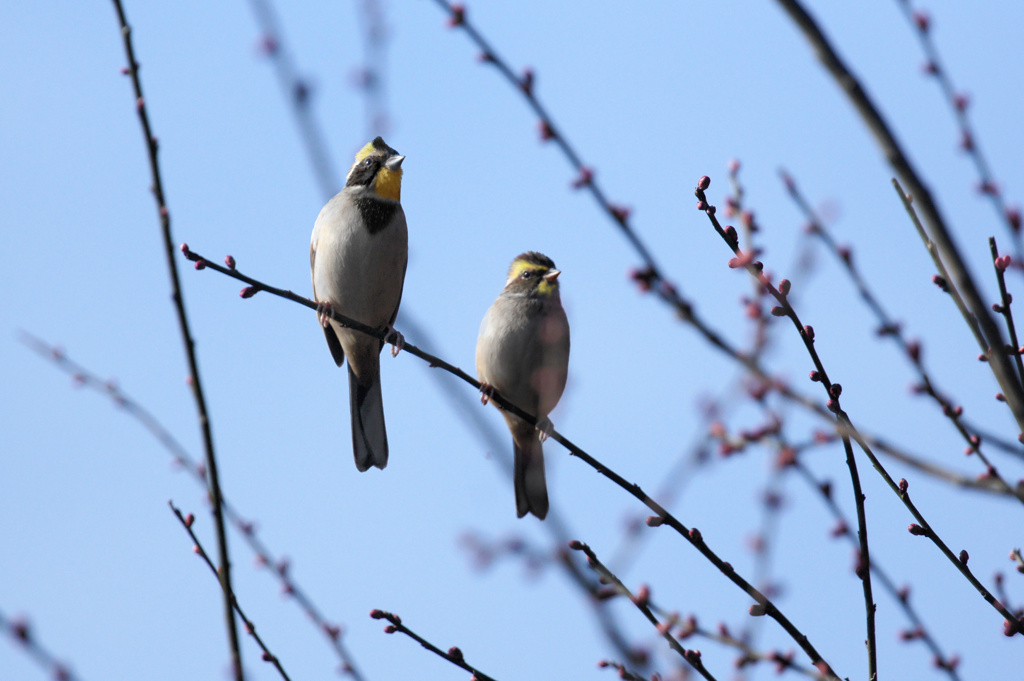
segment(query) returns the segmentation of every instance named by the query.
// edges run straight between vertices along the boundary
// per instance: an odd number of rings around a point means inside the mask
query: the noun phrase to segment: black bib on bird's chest
[[[368,230],[372,234],[376,234],[385,228],[391,221],[400,204],[397,202],[375,197],[360,197],[355,199],[355,203]]]

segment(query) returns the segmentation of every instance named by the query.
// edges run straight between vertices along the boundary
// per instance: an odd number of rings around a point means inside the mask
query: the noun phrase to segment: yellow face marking
[[[541,277],[551,270],[547,268],[524,260],[517,260],[511,264],[507,279],[506,285],[520,278],[524,271],[531,271],[541,280],[537,286],[537,290],[541,295],[548,296],[552,294],[558,287],[557,279],[553,281],[549,281]]]
[[[383,198],[399,201],[400,199],[402,170],[392,171],[383,166],[378,172],[375,181],[374,188],[377,194]]]
[[[543,274],[546,269],[541,266],[537,265],[524,260],[515,260],[512,264],[508,273],[506,284],[520,277],[523,272],[527,270],[531,270],[537,272],[539,276]]]
[[[558,288],[557,279],[553,280],[542,279],[537,288],[539,293],[544,296],[551,296]]]
[[[374,147],[372,142],[365,145],[355,156],[355,162],[357,163],[363,160],[368,156],[375,151],[375,147]]]

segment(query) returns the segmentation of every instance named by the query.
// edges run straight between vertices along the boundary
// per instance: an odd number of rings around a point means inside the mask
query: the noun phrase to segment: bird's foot
[[[542,442],[548,439],[554,430],[554,426],[550,419],[545,417],[537,420],[536,428],[538,435],[538,439]]]
[[[494,387],[488,383],[482,382],[480,389],[480,395],[481,404],[487,405],[494,395],[496,391]]]
[[[405,343],[404,336],[392,327],[387,327],[385,331],[385,343],[390,343],[392,346],[391,353],[392,357],[396,357],[404,347]]]
[[[319,301],[316,308],[317,316],[319,322],[323,328],[328,328],[332,315],[333,307],[330,302],[323,301]]]

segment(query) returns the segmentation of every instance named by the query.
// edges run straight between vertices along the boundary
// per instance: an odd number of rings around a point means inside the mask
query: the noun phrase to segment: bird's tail
[[[361,383],[349,364],[348,370],[350,393],[351,426],[355,463],[359,471],[365,471],[372,466],[384,469],[388,462],[388,446],[383,407],[379,370],[371,370],[363,372],[371,378],[368,383]],[[372,361],[379,364],[379,358],[372,354]]]
[[[517,512],[518,517],[524,517],[528,512],[543,520],[549,511],[549,503],[546,484],[542,444],[534,427],[517,419],[518,423],[512,426],[514,450],[514,483]]]

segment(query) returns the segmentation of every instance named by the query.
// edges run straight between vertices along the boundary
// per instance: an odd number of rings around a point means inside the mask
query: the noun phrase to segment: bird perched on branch
[[[348,363],[352,440],[356,467],[362,472],[373,466],[383,469],[388,463],[388,447],[381,392],[379,355],[384,341],[343,326],[331,318],[329,311],[333,310],[375,329],[383,328],[396,356],[404,341],[393,328],[401,300],[408,257],[408,239],[406,218],[400,200],[403,157],[390,147],[378,136],[359,151],[347,175],[345,187],[326,204],[318,215],[312,233],[310,248],[311,274],[314,298],[318,304],[318,316],[334,361],[340,367],[347,357]]]
[[[482,401],[485,405],[495,392],[537,419],[537,427],[505,410],[503,415],[513,437],[514,455],[514,484],[518,518],[529,512],[543,520],[549,509],[542,444],[553,428],[548,415],[558,402],[566,384],[570,342],[568,321],[560,300],[558,277],[561,273],[547,256],[533,251],[520,254],[511,264],[504,289],[488,310],[481,324],[476,351],[477,374],[482,386]]]

